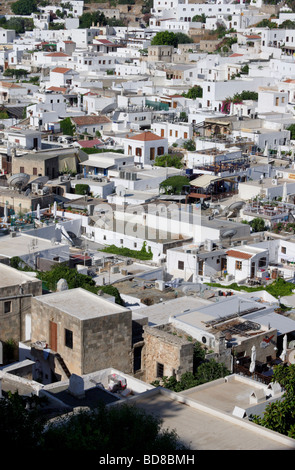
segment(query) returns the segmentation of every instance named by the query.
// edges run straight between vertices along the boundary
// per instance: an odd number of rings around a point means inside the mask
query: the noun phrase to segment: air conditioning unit
[[[272,179],[272,185],[278,185],[278,183],[277,179]]]
[[[38,189],[37,194],[41,196],[45,195],[44,194],[44,190],[42,189]]]

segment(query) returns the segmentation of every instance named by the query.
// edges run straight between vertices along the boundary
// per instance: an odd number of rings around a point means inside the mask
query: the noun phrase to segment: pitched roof
[[[227,252],[227,256],[228,256],[240,259],[248,259],[252,258],[253,254],[251,254],[243,252],[236,250],[230,250],[228,251]]]
[[[46,54],[46,56],[53,57],[69,57],[69,55],[65,53],[61,52],[54,52]]]
[[[72,69],[63,67],[57,67],[53,69],[52,72],[59,73],[60,73],[64,74],[69,72],[73,70]]]
[[[235,53],[232,54],[228,57],[236,57],[243,56],[243,54]]]
[[[149,131],[146,131],[141,133],[130,137],[128,136],[127,138],[132,140],[143,141],[150,141],[159,140],[163,140],[165,139]]]
[[[98,139],[94,139],[92,140],[79,140],[78,143],[81,147],[86,148],[92,148],[98,145],[102,145],[104,143]]]
[[[1,81],[0,84],[0,86],[7,88],[22,88],[22,87],[14,83],[10,82]]]
[[[60,87],[52,86],[48,88],[48,90],[58,92],[62,92],[62,93],[66,92],[67,88],[63,87]]]
[[[73,117],[71,118],[75,125],[76,124],[78,126],[89,125],[94,124],[92,125],[99,124],[108,123],[112,121],[106,116],[100,115],[102,116],[95,116],[87,115],[85,116],[81,116]]]

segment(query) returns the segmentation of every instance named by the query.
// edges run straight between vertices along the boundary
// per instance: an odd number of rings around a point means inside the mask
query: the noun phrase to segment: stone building
[[[152,61],[153,62],[157,61],[166,62],[171,62],[172,60],[172,56],[174,51],[174,47],[169,45],[156,45],[152,46],[148,46],[148,61]]]
[[[113,367],[129,374],[132,370],[132,324],[131,311],[126,309],[111,301],[106,300],[103,296],[97,295],[83,289],[77,288],[44,295],[34,298],[32,304],[32,332],[30,345],[32,357],[38,362],[38,375],[50,382],[64,379],[71,374],[84,375],[104,368]]]
[[[144,326],[144,345],[142,351],[142,368],[144,371],[144,381],[150,383],[165,376],[169,377],[173,376],[179,381],[183,373],[188,372],[193,372],[193,360],[194,344],[189,336],[183,332],[174,328],[169,324],[154,327]]]
[[[42,295],[42,282],[25,273],[0,262],[0,314],[1,318],[0,325],[0,340],[4,343],[13,340],[16,344],[20,341],[29,339],[31,319],[30,317],[32,297]]]

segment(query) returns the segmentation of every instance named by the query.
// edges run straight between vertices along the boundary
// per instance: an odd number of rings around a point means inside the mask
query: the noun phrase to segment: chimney
[[[82,377],[75,374],[71,374],[69,381],[69,383],[68,392],[75,397],[79,399],[84,398],[85,396],[84,384],[84,380]]]

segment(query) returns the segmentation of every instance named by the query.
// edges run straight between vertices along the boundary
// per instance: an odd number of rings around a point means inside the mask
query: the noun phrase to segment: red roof
[[[248,259],[252,258],[253,255],[248,253],[237,251],[239,250],[230,250],[228,251],[227,252],[227,256],[228,256],[240,259]]]
[[[234,53],[228,57],[236,57],[243,56],[243,54],[235,53]]]
[[[97,145],[101,145],[104,143],[98,139],[88,140],[84,139],[86,140],[80,140],[79,139],[78,144],[84,148],[92,148]]]
[[[108,40],[104,39],[97,39],[97,41],[103,44],[108,45],[115,46],[117,45]]]
[[[73,70],[72,69],[63,67],[57,67],[53,69],[52,72],[59,73],[60,73],[64,74],[69,72]]]
[[[62,93],[66,92],[67,88],[61,87],[52,86],[47,89],[51,91],[62,92]]]
[[[128,135],[127,138],[130,139],[140,141],[150,141],[161,140],[165,139],[149,131],[147,131],[140,134],[134,135],[130,137]]]
[[[61,52],[54,52],[46,54],[46,56],[53,57],[69,57],[69,55],[65,53]]]
[[[249,39],[261,39],[261,36],[257,35],[247,35],[245,36]]]

